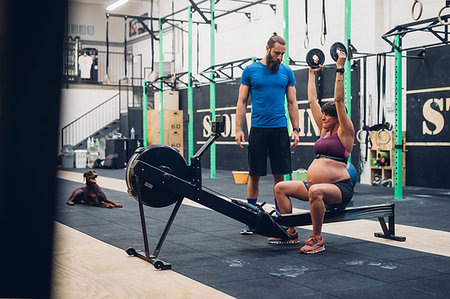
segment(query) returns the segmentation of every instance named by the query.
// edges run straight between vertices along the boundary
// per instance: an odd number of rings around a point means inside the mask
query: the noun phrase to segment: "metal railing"
[[[118,93],[104,102],[90,110],[61,129],[61,148],[65,145],[71,145],[76,147],[77,145],[114,122],[120,119],[120,102]]]
[[[143,75],[142,54],[137,55],[127,54],[126,59],[124,53],[118,52],[109,52],[109,54],[105,51],[97,51],[93,63],[91,71],[91,78],[87,79],[81,79],[79,75],[78,62],[78,58],[81,54],[79,49],[68,44],[64,49],[64,72],[65,83],[90,84],[105,84],[118,85],[120,80],[124,80],[124,78],[129,78],[131,86],[142,86],[143,80]],[[109,77],[109,83],[106,79],[107,73]],[[107,68],[107,58],[108,60],[108,71]]]

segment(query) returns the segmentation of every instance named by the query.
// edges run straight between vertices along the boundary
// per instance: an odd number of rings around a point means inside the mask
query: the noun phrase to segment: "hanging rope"
[[[305,35],[304,44],[304,48],[307,49],[309,45],[308,26],[308,0],[305,0]]]
[[[326,40],[327,29],[326,22],[325,2],[325,0],[323,0],[322,3],[322,33],[320,37],[321,46],[322,45],[324,45]]]
[[[390,142],[391,138],[391,132],[392,128],[390,124],[386,122],[385,113],[385,106],[386,84],[386,54],[377,54],[377,85],[378,107],[378,119],[377,144],[386,144]],[[380,120],[380,115],[381,117],[381,123]]]
[[[154,39],[152,36],[151,41],[151,73],[155,72],[154,71]],[[150,18],[151,16],[150,23],[150,27],[153,37],[153,0],[151,1]]]
[[[109,70],[109,15],[107,15],[106,30],[106,66],[106,70],[105,83],[109,84],[110,83]]]
[[[128,80],[127,73],[127,36],[126,38],[127,32],[127,18],[125,15],[124,20],[124,59],[125,67],[124,65],[125,75],[125,79]]]
[[[363,97],[363,109],[364,113],[363,120],[363,128],[366,132],[365,139],[365,161],[367,161],[368,157],[369,137],[369,133],[367,125],[367,97],[366,99],[367,91],[367,57],[363,57],[363,66],[364,70],[363,77],[363,88],[364,92]]]

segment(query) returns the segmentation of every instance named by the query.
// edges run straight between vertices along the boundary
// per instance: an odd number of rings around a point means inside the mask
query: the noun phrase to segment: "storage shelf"
[[[377,137],[378,132],[370,132],[370,137],[372,141],[372,145],[369,152],[369,157],[371,173],[370,175],[371,183],[375,180],[375,177],[379,176],[383,180],[392,179],[392,188],[395,183],[395,168],[394,170],[395,153],[393,139],[394,141],[394,132],[391,132],[391,136],[390,141],[382,144],[377,143]],[[402,158],[403,167],[402,180],[402,185],[405,186],[406,172],[406,162],[405,151],[402,152]],[[385,161],[386,165],[376,165],[382,161],[382,157]],[[403,149],[405,150],[405,140],[404,138],[405,134],[403,134]]]

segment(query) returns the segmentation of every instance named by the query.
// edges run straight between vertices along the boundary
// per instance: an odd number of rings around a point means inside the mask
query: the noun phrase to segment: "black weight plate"
[[[188,170],[187,165],[183,157],[174,149],[170,147],[162,145],[153,145],[145,148],[138,149],[132,157],[131,157],[127,167],[126,176],[126,181],[128,189],[128,193],[137,200],[139,200],[137,188],[136,176],[134,169],[135,165],[139,161],[149,164],[173,175],[181,179],[187,179]],[[165,207],[170,205],[183,198],[184,196],[178,193],[175,193],[168,189],[157,186],[155,182],[146,181],[144,177],[138,177],[141,182],[145,181],[144,188],[141,189],[141,195],[143,203],[148,206],[155,207]]]
[[[325,61],[325,57],[324,52],[317,48],[314,48],[309,51],[306,56],[306,61],[309,66],[314,69],[319,67],[319,65],[323,65],[324,61]]]
[[[335,42],[330,48],[330,54],[333,60],[336,61],[338,60],[339,56],[339,52],[343,52],[347,55],[346,47],[340,42]]]

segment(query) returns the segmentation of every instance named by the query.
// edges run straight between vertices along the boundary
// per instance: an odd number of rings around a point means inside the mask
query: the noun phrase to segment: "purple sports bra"
[[[337,133],[326,137],[330,132],[326,132],[314,143],[314,150],[316,155],[318,154],[323,155],[340,158],[348,159],[351,153],[344,147],[339,138]]]

